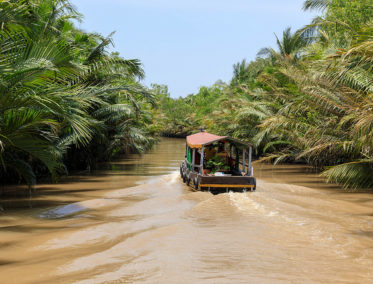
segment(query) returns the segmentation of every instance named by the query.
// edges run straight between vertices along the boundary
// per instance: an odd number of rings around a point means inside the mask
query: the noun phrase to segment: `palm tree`
[[[303,8],[305,11],[310,10],[319,10],[324,11],[328,9],[332,3],[332,0],[306,0],[303,5]]]
[[[112,42],[111,36],[103,37],[76,30],[69,20],[80,16],[67,0],[29,1],[0,2],[0,20],[3,24],[0,35],[0,181],[25,181],[30,185],[34,184],[38,176],[49,172],[54,177],[66,170],[66,165],[70,166],[76,152],[85,153],[82,168],[95,162],[93,158],[106,159],[118,153],[131,151],[142,152],[154,143],[154,139],[148,137],[147,125],[151,120],[143,110],[154,102],[152,94],[138,82],[145,75],[139,60],[126,60],[115,54],[106,53],[106,47]],[[98,156],[92,149],[106,149]]]
[[[259,51],[258,56],[264,56],[272,58],[272,61],[281,60],[287,60],[292,62],[296,62],[299,58],[301,49],[305,47],[309,42],[304,35],[297,32],[295,33],[291,33],[291,28],[289,27],[283,31],[282,39],[280,40],[276,34],[275,34],[277,45],[279,52],[276,51],[272,48],[264,48]]]

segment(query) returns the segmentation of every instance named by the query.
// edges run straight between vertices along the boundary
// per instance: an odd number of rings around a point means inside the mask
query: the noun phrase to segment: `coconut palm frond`
[[[373,160],[360,160],[355,162],[345,163],[340,165],[334,166],[326,170],[322,174],[322,176],[326,177],[328,182],[337,183],[342,184],[346,188],[354,188],[352,189],[360,188],[373,187]]]
[[[274,141],[267,143],[263,149],[263,152],[266,153],[268,149],[270,149],[272,147],[282,145],[292,145],[292,142],[290,141],[285,141],[278,140]]]
[[[332,3],[332,1],[330,0],[306,0],[303,5],[303,8],[305,11],[310,10],[321,10],[323,11],[327,9]]]

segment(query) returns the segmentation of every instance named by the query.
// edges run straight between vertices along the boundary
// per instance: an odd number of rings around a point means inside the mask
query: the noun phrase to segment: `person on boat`
[[[196,151],[195,156],[195,164],[198,165],[200,164],[201,158],[201,151],[200,149]],[[197,167],[193,170],[197,171],[200,169]]]
[[[214,146],[212,145],[208,145],[207,147],[206,145],[205,152],[205,156],[206,160],[211,160],[216,154],[216,150]]]
[[[205,147],[204,152],[204,164],[203,175],[209,175],[211,171],[211,170],[206,168],[207,161],[211,160],[216,154],[216,150],[214,146],[213,145],[209,145]]]
[[[220,157],[224,162],[225,164],[230,166],[230,158],[228,153],[225,149],[225,145],[224,143],[220,143],[218,147],[218,150],[216,156]]]
[[[223,143],[222,142],[219,146],[218,151],[216,155],[220,157],[224,158],[226,164],[229,166],[231,172],[234,169],[236,160],[232,157],[229,154],[226,150],[225,148],[225,144]]]
[[[225,146],[222,142],[220,145],[219,143],[217,154],[216,154],[217,156],[224,157],[226,159],[228,158],[228,154],[227,151],[226,151],[224,146]]]

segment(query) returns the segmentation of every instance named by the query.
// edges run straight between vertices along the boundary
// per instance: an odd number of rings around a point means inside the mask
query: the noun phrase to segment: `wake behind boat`
[[[203,132],[187,136],[186,141],[186,152],[185,159],[180,166],[180,173],[184,183],[192,186],[195,190],[206,191],[210,191],[213,193],[218,193],[230,191],[234,191],[239,192],[256,189],[256,180],[253,176],[252,157],[252,146],[241,141],[227,136],[220,136],[201,131]]]

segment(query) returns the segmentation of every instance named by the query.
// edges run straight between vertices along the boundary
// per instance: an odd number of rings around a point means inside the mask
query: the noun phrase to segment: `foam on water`
[[[240,193],[229,192],[229,197],[231,202],[234,207],[243,213],[248,214],[262,214],[260,215],[271,217],[277,215],[278,213],[277,211],[271,210],[266,209],[264,205],[257,202],[252,199],[252,196],[256,194],[261,194],[256,192]]]
[[[51,219],[56,218],[62,218],[81,213],[88,210],[92,210],[104,207],[119,205],[119,201],[118,200],[108,199],[91,199],[93,200],[88,200],[74,203],[58,207],[47,211],[39,215],[40,218],[47,218]]]

